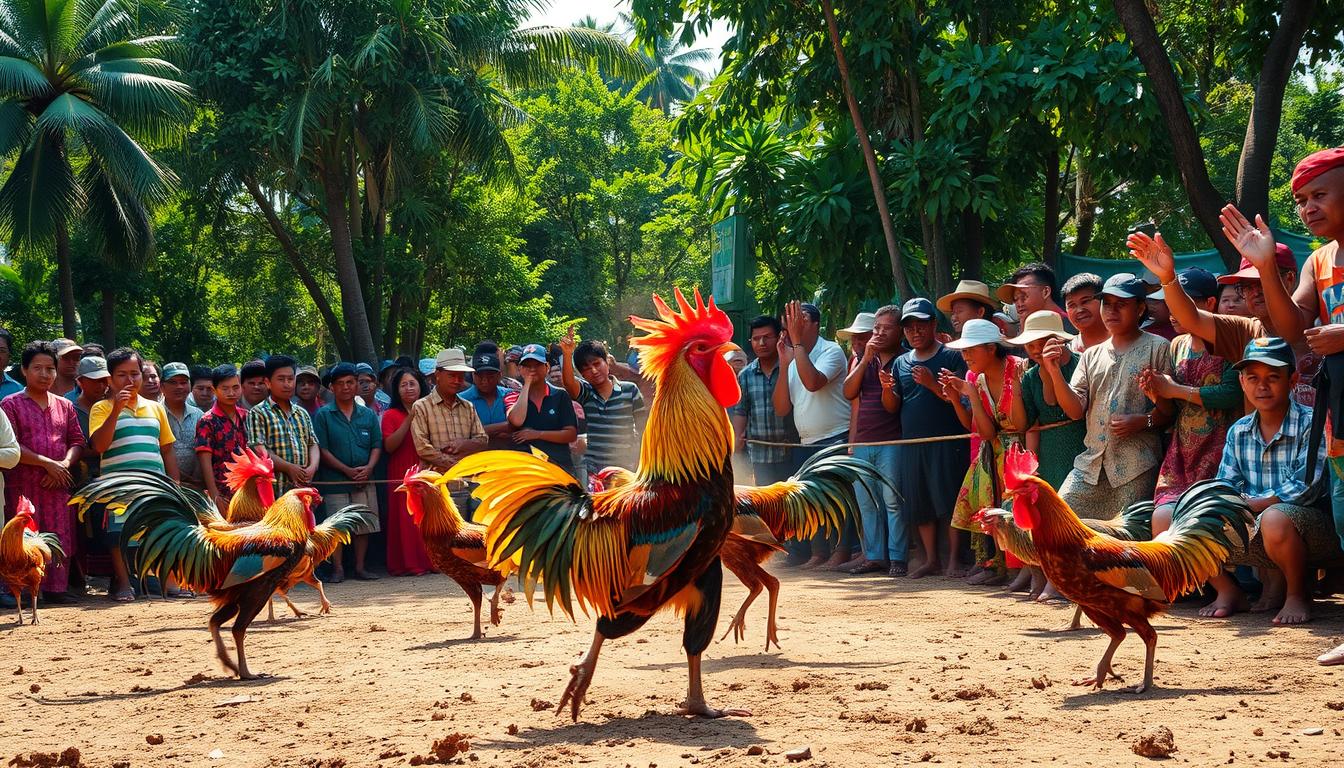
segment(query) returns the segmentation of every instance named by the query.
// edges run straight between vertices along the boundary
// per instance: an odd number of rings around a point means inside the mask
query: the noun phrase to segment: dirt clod
[[[1168,757],[1177,750],[1171,730],[1164,726],[1155,726],[1147,730],[1136,739],[1131,745],[1132,752],[1141,756],[1153,758],[1164,758]]]
[[[997,726],[988,718],[984,716],[978,716],[976,720],[969,724],[961,724],[956,727],[956,731],[962,734],[975,736],[988,735],[992,735],[998,732]]]
[[[145,740],[148,745],[160,745],[164,743],[164,738],[162,734],[156,733],[146,734]]]
[[[921,717],[914,717],[905,724],[905,730],[908,732],[919,733],[923,733],[927,731],[927,721]]]
[[[459,733],[453,733],[434,741],[431,750],[434,758],[441,763],[446,763],[458,754],[468,752],[471,747],[467,735]]]
[[[518,725],[514,724],[509,724],[506,730],[509,735],[517,735],[519,731]]]
[[[29,688],[30,693],[35,694],[39,693],[41,690],[41,685],[36,683],[32,683]]]
[[[752,745],[747,748],[746,753],[749,756],[759,756],[765,754],[765,748],[760,745]]]
[[[889,685],[887,683],[876,681],[865,681],[855,685],[855,690],[879,690],[884,691],[889,689]]]
[[[977,700],[983,698],[997,698],[998,694],[992,689],[988,688],[982,684],[977,684],[974,686],[961,689],[955,692],[955,697],[960,700],[969,701]]]
[[[788,762],[800,762],[812,759],[812,752],[809,745],[783,753]]]
[[[541,699],[533,698],[531,701],[531,708],[535,711],[546,711],[554,708],[555,705],[551,702]]]
[[[792,690],[795,692],[799,692],[805,690],[811,686],[811,682],[801,679],[795,679],[792,684]]]

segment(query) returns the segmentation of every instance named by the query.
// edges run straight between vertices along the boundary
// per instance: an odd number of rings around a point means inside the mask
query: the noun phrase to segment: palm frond
[[[27,60],[10,56],[0,56],[0,92],[12,98],[28,99],[52,88],[51,83],[38,67]]]
[[[593,62],[611,76],[635,81],[649,72],[647,60],[635,54],[621,38],[601,31],[579,27],[530,27],[509,32],[501,44],[494,62],[504,83],[512,89],[525,89],[541,87],[553,80],[561,70]]]
[[[4,185],[0,187],[0,219],[13,241],[30,244],[48,241],[82,203],[82,194],[59,137],[48,133],[35,133],[16,160]]]
[[[31,136],[34,118],[19,102],[12,100],[0,102],[0,157],[9,157],[11,153],[28,142]]]
[[[164,141],[181,133],[188,123],[192,108],[191,88],[184,82],[170,75],[181,73],[171,63],[158,59],[128,59],[95,65],[79,73],[78,79],[86,84],[99,106],[114,120],[125,129],[155,141]]]

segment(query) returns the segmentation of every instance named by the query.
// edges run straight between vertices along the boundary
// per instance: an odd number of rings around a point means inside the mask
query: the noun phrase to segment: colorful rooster
[[[484,636],[481,620],[481,610],[484,584],[494,586],[490,602],[490,623],[497,627],[500,622],[499,600],[504,589],[504,582],[512,571],[512,561],[506,561],[495,568],[487,567],[484,526],[472,524],[462,518],[444,484],[447,480],[438,472],[410,467],[396,492],[407,492],[407,509],[421,534],[426,551],[435,569],[449,577],[464,590],[474,606],[474,632],[469,639],[478,639]]]
[[[675,311],[655,295],[659,320],[630,319],[645,335],[630,342],[641,352],[642,371],[655,382],[656,390],[643,438],[640,464],[630,484],[592,494],[556,466],[523,452],[493,451],[470,455],[449,470],[448,478],[476,477],[480,485],[475,494],[484,502],[475,514],[487,525],[486,544],[492,563],[514,560],[530,601],[536,582],[543,581],[547,604],[573,616],[573,601],[600,614],[589,652],[571,669],[571,679],[558,706],[577,720],[604,641],[634,633],[658,611],[672,607],[685,616],[683,643],[688,659],[689,687],[681,711],[711,717],[749,713],[710,708],[701,686],[701,654],[712,640],[720,605],[722,573],[719,555],[734,520],[735,502],[731,470],[732,429],[725,409],[739,400],[738,380],[721,352],[731,343],[732,325],[725,313],[696,293],[694,306],[677,290]]]
[[[0,536],[0,580],[13,595],[18,607],[20,627],[24,624],[22,605],[22,592],[27,589],[31,597],[31,624],[38,624],[37,604],[40,586],[49,565],[59,559],[64,560],[66,555],[56,534],[48,532],[40,532],[34,518],[35,508],[29,499],[21,496],[16,503],[16,515],[5,524]]]
[[[232,493],[225,516],[226,520],[232,523],[249,523],[259,521],[274,502],[274,463],[264,452],[259,454],[247,447],[236,454],[233,460],[225,464],[227,484]]]
[[[1245,502],[1228,484],[1216,480],[1197,483],[1176,502],[1171,528],[1150,542],[1121,541],[1084,526],[1048,483],[1034,476],[1037,464],[1034,455],[1013,446],[1005,459],[1005,484],[1013,497],[1012,514],[1019,528],[1029,531],[1042,569],[1061,594],[1071,600],[1110,637],[1110,643],[1097,667],[1095,677],[1076,683],[1101,688],[1107,676],[1119,679],[1110,668],[1113,656],[1126,634],[1125,625],[1131,627],[1146,645],[1144,681],[1133,692],[1140,693],[1152,686],[1157,635],[1147,619],[1167,609],[1172,599],[1196,589],[1220,570],[1232,546],[1224,529],[1230,524],[1246,543]]]

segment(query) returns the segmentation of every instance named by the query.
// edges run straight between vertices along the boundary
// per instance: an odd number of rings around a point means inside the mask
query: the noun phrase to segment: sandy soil
[[[706,687],[713,703],[752,709],[753,718],[695,722],[672,714],[686,684],[678,620],[666,614],[630,638],[608,644],[578,725],[547,708],[563,691],[569,663],[586,648],[592,625],[551,618],[518,600],[485,641],[471,642],[469,605],[455,585],[439,576],[332,585],[333,616],[257,625],[249,637],[252,667],[276,676],[251,684],[225,678],[209,647],[204,599],[115,606],[100,600],[45,611],[42,625],[0,628],[0,758],[77,747],[85,765],[396,766],[419,763],[437,740],[461,733],[471,748],[453,760],[503,766],[597,765],[601,766],[780,765],[789,750],[810,746],[810,765],[852,766],[905,764],[1127,766],[1150,762],[1130,750],[1144,729],[1169,725],[1177,748],[1171,760],[1194,765],[1283,763],[1338,766],[1344,718],[1344,674],[1316,667],[1313,657],[1344,634],[1344,608],[1320,604],[1316,623],[1297,629],[1273,629],[1264,616],[1242,616],[1223,623],[1200,620],[1189,602],[1159,622],[1158,689],[1141,697],[1115,692],[1092,693],[1067,684],[1091,670],[1105,645],[1095,630],[1060,636],[1045,631],[1067,619],[1068,612],[949,582],[788,573],[781,602],[782,652],[762,653],[765,605],[758,603],[750,616],[748,644],[717,643],[707,652]],[[1117,656],[1117,670],[1132,680],[1141,674],[1142,645],[1131,636]],[[726,574],[725,617],[745,592]],[[315,595],[300,586],[298,603],[315,608]]]

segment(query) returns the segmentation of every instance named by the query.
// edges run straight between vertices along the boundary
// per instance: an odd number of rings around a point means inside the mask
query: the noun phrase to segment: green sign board
[[[752,299],[747,294],[746,284],[751,271],[752,262],[747,244],[747,223],[740,216],[734,215],[715,223],[711,230],[711,290],[717,305],[726,309],[747,309]]]

